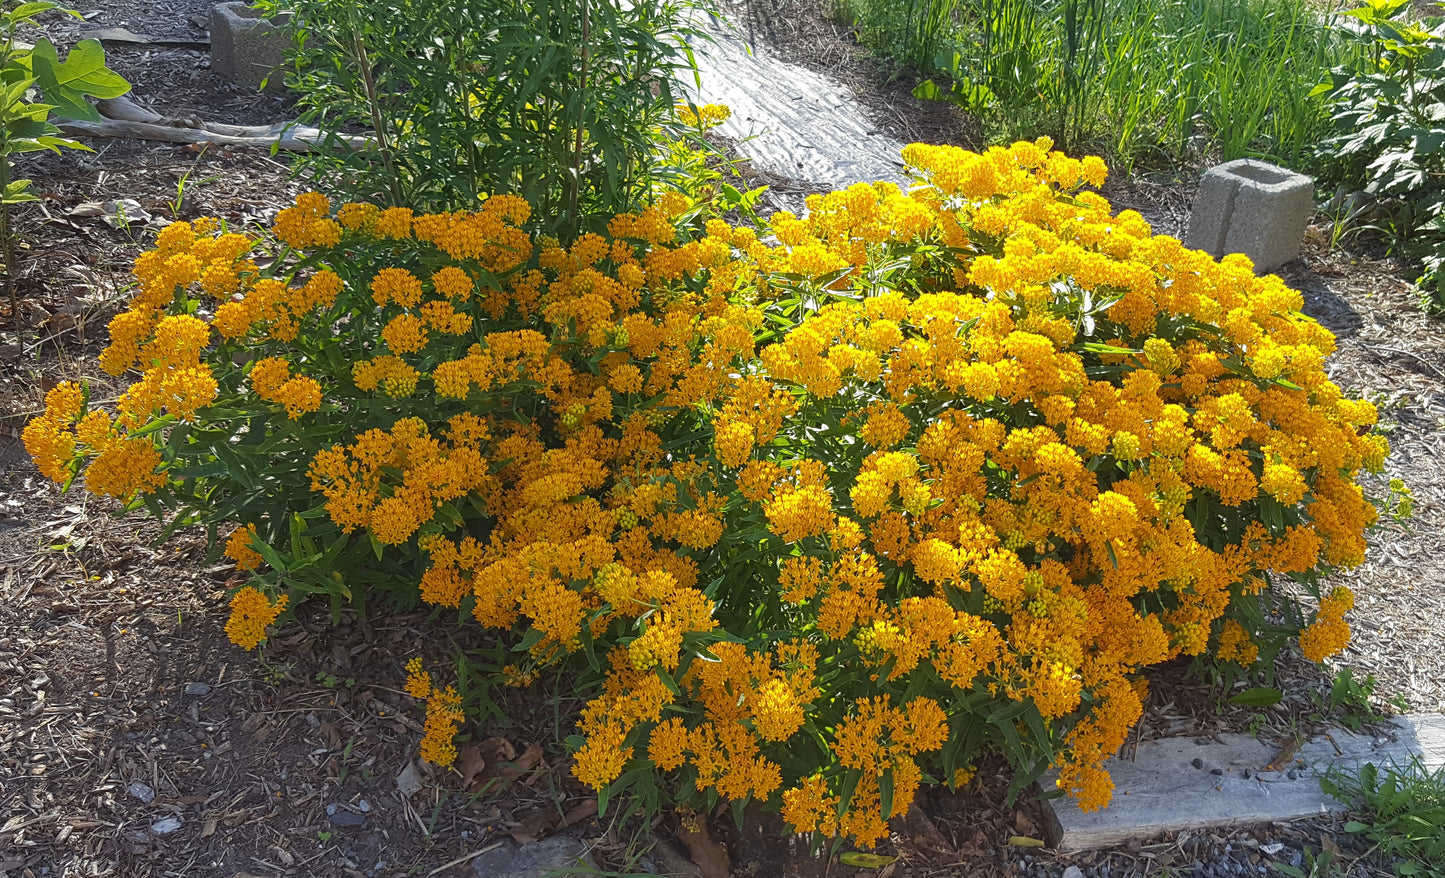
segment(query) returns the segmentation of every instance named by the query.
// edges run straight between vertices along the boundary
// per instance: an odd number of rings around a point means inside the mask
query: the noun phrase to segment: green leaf
[[[931,79],[926,79],[915,86],[911,93],[912,96],[921,100],[938,101],[942,101],[947,99],[948,93],[940,87]]]
[[[1273,705],[1281,701],[1283,696],[1280,690],[1269,687],[1256,687],[1244,691],[1230,698],[1230,703],[1238,705],[1264,707]]]
[[[1133,355],[1142,354],[1141,350],[1123,347],[1096,342],[1086,342],[1080,346],[1085,351],[1102,354],[1125,355]]]
[[[839,855],[839,862],[846,866],[865,869],[880,869],[895,862],[898,858],[874,854],[859,852],[847,852]]]
[[[0,100],[0,108],[8,112],[9,108],[20,103],[25,93],[36,81],[32,78],[21,78],[5,88],[3,96]]]
[[[1040,839],[1024,836],[1012,836],[1008,841],[1009,846],[1018,847],[1043,847],[1046,843]]]
[[[37,42],[31,57],[34,75],[45,95],[46,101],[52,104],[59,115],[83,121],[101,121],[95,107],[84,97],[111,98],[118,97],[130,91],[130,85],[125,79],[105,66],[104,50],[99,41],[92,39],[83,40],[72,48],[65,62],[60,62],[55,48],[48,38],[43,38]]]
[[[13,180],[0,195],[0,203],[13,204],[40,200],[28,190],[31,183],[29,179]]]
[[[892,770],[888,769],[883,772],[879,779],[880,801],[881,811],[885,820],[891,815],[893,808],[893,803],[895,791],[895,780]]]
[[[5,15],[7,24],[13,25],[55,8],[59,4],[48,2],[29,2],[21,4],[15,9]]]
[[[1343,828],[1345,832],[1352,833],[1357,833],[1366,831],[1370,829],[1369,825],[1355,820],[1351,820],[1346,822]]]

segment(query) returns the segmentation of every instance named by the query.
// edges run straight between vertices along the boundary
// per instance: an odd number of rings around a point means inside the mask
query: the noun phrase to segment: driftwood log
[[[102,118],[99,122],[56,118],[55,123],[64,133],[73,136],[128,138],[191,144],[275,146],[283,150],[304,152],[319,151],[335,147],[359,150],[370,148],[371,140],[365,137],[340,135],[329,142],[317,128],[301,125],[293,121],[285,121],[266,126],[242,126],[206,121],[196,117],[168,117],[143,107],[126,97],[97,101],[97,108]]]

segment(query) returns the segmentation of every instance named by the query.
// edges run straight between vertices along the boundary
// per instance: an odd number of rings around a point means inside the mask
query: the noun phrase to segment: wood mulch
[[[203,538],[189,531],[156,546],[157,526],[78,491],[64,494],[37,474],[18,442],[19,431],[58,380],[87,378],[106,399],[123,389],[95,366],[108,320],[124,303],[130,259],[170,219],[214,214],[241,228],[264,223],[305,184],[291,178],[284,159],[258,149],[222,150],[120,141],[95,144],[97,152],[31,157],[24,168],[45,198],[18,215],[25,250],[18,277],[29,333],[0,351],[0,876],[462,875],[471,856],[498,838],[566,831],[588,840],[601,867],[626,872],[667,860],[649,847],[676,828],[587,815],[589,796],[570,779],[562,743],[574,705],[564,681],[493,694],[499,706],[460,771],[431,771],[416,761],[420,707],[401,692],[403,660],[419,654],[435,669],[450,666],[457,650],[490,646],[476,630],[417,613],[331,618],[309,610],[255,654],[230,646],[223,634],[231,568],[207,556]],[[1396,264],[1363,246],[1329,247],[1330,228],[1319,224],[1285,278],[1305,292],[1308,311],[1339,335],[1331,376],[1344,388],[1379,400],[1395,448],[1386,474],[1406,479],[1418,502],[1409,530],[1390,525],[1375,534],[1368,563],[1339,579],[1356,591],[1355,640],[1338,664],[1376,675],[1381,696],[1403,694],[1416,709],[1445,709],[1445,557],[1445,327],[1419,309]],[[1036,803],[1008,804],[993,765],[964,797],[931,792],[882,852],[900,855],[891,876],[1060,874],[1067,865],[1111,866],[1113,875],[1158,874],[1162,863],[1189,863],[1206,846],[1241,845],[1249,831],[1162,839],[1125,849],[1063,859],[1006,844],[1011,836],[1038,836],[1045,821]],[[817,0],[752,0],[772,14],[738,19],[793,60],[822,67],[859,86],[863,105],[900,138],[977,145],[974,123],[944,105],[917,102],[901,83],[882,83],[845,28],[817,13]],[[211,76],[203,51],[172,47],[107,47],[110,60],[160,112],[255,125],[288,117],[284,102],[235,89]],[[1155,688],[1143,735],[1245,727],[1284,735],[1314,708],[1307,694],[1329,684],[1315,668],[1297,660],[1281,672],[1289,698],[1278,707],[1217,714],[1218,697],[1180,672]],[[753,820],[740,833],[726,817],[713,825],[742,874],[866,874],[790,846]],[[118,26],[161,36],[202,36],[190,18],[210,8],[204,0],[94,0],[88,21],[56,23],[56,35],[72,37],[89,27]],[[1194,179],[1168,176],[1119,182],[1108,193],[1119,207],[1139,208],[1163,233],[1180,234]],[[77,206],[132,198],[155,222],[103,218]],[[1318,848],[1337,828],[1325,821],[1276,830]]]

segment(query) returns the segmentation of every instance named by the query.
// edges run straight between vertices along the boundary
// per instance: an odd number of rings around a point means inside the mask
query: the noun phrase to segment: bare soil
[[[253,654],[231,646],[223,634],[231,568],[208,556],[202,535],[188,531],[158,545],[156,524],[75,490],[65,495],[38,474],[18,444],[19,431],[57,380],[88,378],[105,399],[122,389],[94,365],[109,319],[124,302],[131,258],[172,218],[218,215],[237,227],[263,224],[300,189],[284,158],[260,149],[198,150],[166,143],[95,142],[95,152],[28,158],[23,168],[45,199],[19,212],[18,229],[26,248],[17,270],[27,331],[0,353],[0,876],[457,876],[496,839],[564,831],[588,841],[601,868],[627,874],[667,861],[652,845],[677,829],[671,817],[652,827],[587,811],[591,798],[570,779],[562,740],[578,704],[564,681],[494,693],[499,710],[474,735],[464,773],[430,769],[416,760],[420,710],[401,690],[403,660],[419,653],[433,668],[453,663],[457,651],[490,646],[474,629],[416,613],[304,613]],[[1364,248],[1331,247],[1329,225],[1312,228],[1304,258],[1284,273],[1306,295],[1308,311],[1339,335],[1334,381],[1381,402],[1395,448],[1387,468],[1414,488],[1418,509],[1410,528],[1381,528],[1365,566],[1343,577],[1358,594],[1354,643],[1339,664],[1377,677],[1380,696],[1403,694],[1416,709],[1445,710],[1445,558],[1445,326],[1419,309],[1400,266]],[[881,871],[851,869],[780,838],[766,818],[749,818],[742,832],[726,816],[712,822],[712,835],[727,844],[736,875],[1057,875],[1073,864],[1119,876],[1160,874],[1233,846],[1277,838],[1295,849],[1335,844],[1338,824],[1330,819],[1182,837],[1068,858],[1008,845],[1010,836],[1041,837],[1044,822],[1037,802],[1006,803],[1001,766],[986,766],[963,796],[931,791],[880,852],[900,859]],[[974,123],[944,105],[917,102],[901,84],[884,82],[845,28],[826,18],[818,0],[753,0],[770,14],[738,19],[792,59],[831,70],[860,88],[864,105],[898,138],[978,145]],[[289,117],[286,101],[238,90],[212,76],[203,48],[109,45],[110,64],[133,82],[137,98],[164,113],[255,125]],[[1297,659],[1279,672],[1289,697],[1274,709],[1221,711],[1217,694],[1175,667],[1154,690],[1141,735],[1192,733],[1246,727],[1284,736],[1307,721],[1327,677]],[[206,0],[94,0],[86,21],[50,20],[51,34],[66,42],[98,26],[175,39],[202,39]],[[1120,181],[1108,191],[1118,206],[1139,209],[1164,233],[1180,234],[1197,176],[1181,175]],[[117,222],[71,213],[81,204],[131,198],[155,220]]]

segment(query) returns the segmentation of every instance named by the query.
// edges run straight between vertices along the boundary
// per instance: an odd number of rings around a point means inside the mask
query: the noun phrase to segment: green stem
[[[11,229],[10,204],[0,202],[0,258],[3,258],[6,292],[10,303],[12,320],[16,333],[16,344],[23,344],[18,302],[14,282],[14,255]],[[0,125],[0,199],[7,196],[11,180],[10,153],[10,131],[8,123]],[[3,52],[0,52],[0,66],[8,66],[14,53],[14,24],[5,29]]]
[[[0,203],[0,248],[3,252],[6,291],[10,305],[12,321],[16,334],[16,343],[20,344],[23,330],[14,279],[15,265],[10,209],[10,203]],[[0,193],[7,192],[11,180],[11,172],[8,154],[8,143],[0,140]]]
[[[361,35],[361,30],[353,9],[353,19],[352,24],[354,49],[365,87],[374,131],[378,141],[378,146],[389,180],[393,205],[399,207],[403,205],[403,200],[400,182],[396,172],[384,124],[381,117],[373,73]]]
[[[589,16],[589,0],[582,0],[582,29],[581,85],[578,102],[578,112],[572,161],[569,200],[569,213],[572,235],[574,239],[580,232],[580,218],[578,214],[578,205],[580,190],[580,171],[584,141],[584,132],[590,55],[588,46],[590,25]]]

